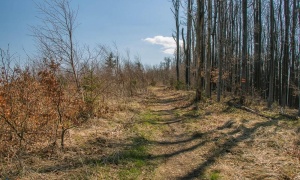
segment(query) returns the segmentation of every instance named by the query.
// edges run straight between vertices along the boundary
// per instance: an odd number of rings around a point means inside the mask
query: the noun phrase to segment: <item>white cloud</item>
[[[159,45],[163,46],[162,47],[162,52],[166,54],[172,54],[170,55],[174,54],[174,52],[176,48],[176,43],[174,39],[173,38],[173,37],[158,36],[154,36],[156,37],[150,38],[143,39],[143,40],[152,44]],[[180,43],[182,43],[181,40]]]
[[[169,54],[173,55],[176,48],[169,48],[162,51],[164,52],[162,53]]]

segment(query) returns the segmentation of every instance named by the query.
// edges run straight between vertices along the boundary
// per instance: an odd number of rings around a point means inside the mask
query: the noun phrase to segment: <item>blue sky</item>
[[[78,9],[77,21],[79,25],[76,30],[76,41],[81,45],[88,45],[93,48],[98,44],[112,45],[114,41],[121,52],[125,54],[125,50],[129,49],[132,56],[136,55],[140,55],[143,63],[152,65],[157,64],[162,61],[164,57],[171,56],[174,49],[175,41],[171,38],[174,27],[174,21],[172,13],[170,9],[172,3],[168,0],[76,0],[72,0],[72,6]],[[37,9],[33,0],[1,0],[0,7],[0,48],[6,49],[9,43],[11,53],[16,53],[16,57],[21,60],[26,59],[25,52],[31,55],[36,51],[34,39],[31,36],[30,26],[40,23],[37,17],[39,14]],[[36,2],[42,2],[42,0],[36,0]]]

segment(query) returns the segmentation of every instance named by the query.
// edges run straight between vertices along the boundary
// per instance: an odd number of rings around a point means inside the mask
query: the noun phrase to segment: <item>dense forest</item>
[[[281,107],[281,113],[285,113],[287,107],[300,110],[300,48],[299,40],[300,26],[300,0],[172,0],[170,4],[174,19],[170,19],[174,24],[173,38],[176,42],[176,50],[173,57],[166,57],[159,65],[151,66],[143,65],[139,56],[132,58],[129,49],[125,54],[121,54],[116,44],[112,46],[100,45],[94,48],[78,46],[75,41],[74,33],[78,24],[76,19],[77,11],[71,8],[69,0],[54,0],[36,4],[41,15],[41,25],[31,27],[31,36],[35,39],[39,53],[39,57],[31,57],[29,62],[25,65],[18,65],[8,47],[0,50],[1,66],[0,89],[0,157],[2,163],[18,158],[30,152],[37,152],[47,147],[55,148],[63,150],[69,130],[78,127],[94,118],[104,117],[109,113],[113,113],[124,109],[130,98],[143,94],[147,94],[149,86],[163,85],[170,89],[194,92],[191,102],[195,104],[200,103],[207,99],[214,99],[218,102],[229,95],[237,99],[240,105],[247,105],[248,101],[255,99],[266,102],[266,108],[272,110],[274,105]]]
[[[166,74],[172,74],[173,79],[172,83],[179,89],[197,89],[197,95],[196,100],[200,102],[202,97],[211,97],[212,93],[216,91],[218,102],[223,95],[232,94],[245,98],[259,97],[263,100],[268,101],[268,108],[272,108],[272,103],[277,103],[284,108],[287,106],[295,108],[299,107],[299,26],[300,19],[299,1],[295,0],[262,1],[262,0],[219,1],[191,0],[185,1],[173,0],[172,13],[173,11],[176,27],[173,36],[177,43],[177,51],[174,59],[166,58],[159,68],[164,77],[170,78]],[[183,39],[183,45],[180,46],[179,40]],[[171,68],[171,71],[163,71]]]

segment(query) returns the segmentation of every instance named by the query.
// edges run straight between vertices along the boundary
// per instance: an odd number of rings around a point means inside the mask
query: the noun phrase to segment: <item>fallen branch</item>
[[[237,100],[239,99],[232,99],[228,101],[227,104],[227,105],[232,106],[236,108],[241,109],[246,111],[257,115],[268,119],[271,120],[275,120],[271,117],[266,115],[252,109],[242,105],[232,102],[232,101]]]
[[[229,106],[232,106],[236,108],[241,109],[246,111],[257,115],[268,119],[270,120],[274,120],[274,118],[261,113],[250,108],[242,105],[235,102],[233,101],[237,101],[240,99],[234,98],[236,99],[232,99],[227,102],[228,107]],[[287,115],[289,114],[280,113],[280,115],[292,120],[298,120],[298,117],[297,116]]]

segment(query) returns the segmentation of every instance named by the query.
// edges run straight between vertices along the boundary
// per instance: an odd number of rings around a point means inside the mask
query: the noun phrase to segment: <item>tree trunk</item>
[[[261,28],[261,0],[255,0],[254,5],[254,88],[260,92],[259,94],[261,94],[261,78],[262,80],[261,73]]]
[[[205,90],[206,96],[210,98],[211,96],[211,36],[212,16],[212,1],[210,0],[208,0],[208,24],[207,41],[207,53],[206,70],[206,76],[205,81],[206,85],[205,86]]]
[[[179,67],[180,51],[180,45],[179,41],[180,35],[180,26],[179,17],[180,19],[179,15],[180,1],[178,0],[172,0],[174,10],[172,9],[171,9],[173,13],[175,19],[176,27],[176,38],[174,38],[176,42],[176,75],[177,85],[179,85],[180,77]]]
[[[202,44],[204,36],[203,37],[204,27],[204,0],[197,0],[197,14],[196,33],[196,51],[198,67],[196,81],[196,93],[195,102],[199,102],[201,99],[201,91],[202,87],[201,80],[201,75],[202,65],[201,61],[203,61],[202,57],[204,52],[202,50],[203,45]]]
[[[186,87],[188,91],[190,88],[190,74],[191,56],[191,38],[192,20],[192,0],[188,0],[187,17],[187,30],[186,47],[186,80]]]
[[[247,77],[247,0],[242,0],[242,9],[243,27],[243,36],[242,53],[242,77],[241,81],[242,89],[241,97],[240,101],[242,105],[243,104],[245,100],[246,90]]]
[[[218,9],[219,13],[219,19],[218,17],[219,22],[219,26],[218,39],[219,37],[218,46],[218,76],[217,93],[217,101],[220,102],[222,89],[222,85],[223,61],[224,56],[223,53],[223,39],[226,37],[223,37],[224,22],[224,16],[223,12],[224,8],[224,1],[219,1],[219,5]]]
[[[274,58],[274,42],[275,38],[274,23],[275,20],[274,15],[274,7],[273,0],[270,0],[270,50],[269,54],[270,58],[270,67],[269,82],[269,86],[268,103],[268,108],[271,109],[273,101],[274,101],[274,85],[275,75]]]
[[[284,7],[285,25],[285,30],[284,45],[283,43],[284,48],[282,66],[282,108],[284,109],[286,105],[287,101],[288,75],[288,71],[289,53],[289,0],[284,0]]]
[[[296,79],[295,72],[296,54],[296,48],[295,37],[297,22],[297,4],[296,0],[293,0],[293,12],[292,21],[291,38],[291,56],[290,81],[292,85],[296,85],[297,84]],[[293,89],[292,86],[289,88],[289,92],[290,106],[295,107],[296,98],[293,98],[295,93],[294,92],[294,87]]]

